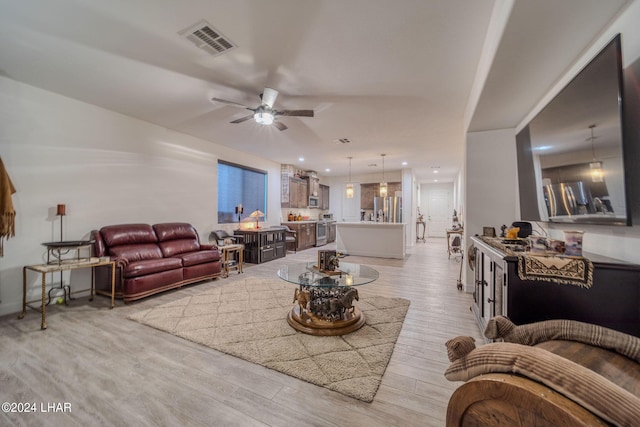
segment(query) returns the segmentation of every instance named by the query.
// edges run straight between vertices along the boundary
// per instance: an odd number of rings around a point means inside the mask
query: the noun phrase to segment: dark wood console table
[[[504,257],[507,263],[506,271],[508,286],[507,303],[509,310],[509,318],[516,324],[530,323],[550,319],[568,319],[595,324],[640,337],[640,266],[593,254],[585,253],[584,256],[593,262],[593,284],[590,290],[576,286],[526,280],[521,280],[518,275],[518,266],[517,257],[511,256]]]
[[[241,230],[235,231],[235,234],[244,236],[244,261],[248,263],[257,264],[269,261],[286,256],[286,243],[285,230],[280,228],[259,228],[261,229]]]
[[[489,244],[480,237],[473,237],[475,281],[474,298],[475,303],[472,309],[481,330],[484,330],[487,320],[496,315],[505,315],[518,325],[553,319],[569,319],[598,325],[640,337],[640,265],[633,264],[595,254],[583,253],[593,264],[593,284],[589,289],[579,286],[532,280],[521,280],[518,274],[518,253]]]

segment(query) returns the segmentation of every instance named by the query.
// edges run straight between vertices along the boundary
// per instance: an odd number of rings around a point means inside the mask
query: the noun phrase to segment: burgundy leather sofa
[[[106,226],[98,230],[92,230],[95,256],[101,257],[110,256],[116,263],[116,297],[121,298],[126,302],[146,297],[153,294],[192,283],[221,276],[221,256],[217,246],[200,243],[198,234],[194,227],[187,223],[162,223],[153,225],[143,224],[130,224]],[[110,269],[97,268],[95,280],[97,289],[110,292]]]

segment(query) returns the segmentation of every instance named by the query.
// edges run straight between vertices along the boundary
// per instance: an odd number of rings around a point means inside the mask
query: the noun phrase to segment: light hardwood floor
[[[40,315],[31,309],[21,321],[14,315],[0,317],[0,402],[36,402],[37,413],[0,413],[0,425],[95,426],[319,426],[443,426],[449,397],[460,384],[448,382],[442,374],[449,364],[444,343],[456,335],[471,335],[480,343],[481,335],[470,311],[472,296],[456,289],[460,260],[447,260],[446,239],[430,239],[413,247],[405,260],[347,257],[345,261],[367,264],[379,270],[380,279],[359,289],[361,293],[408,298],[411,304],[395,349],[374,402],[365,403],[159,331],[126,319],[127,315],[142,309],[198,293],[209,288],[230,284],[242,277],[234,273],[228,278],[190,286],[126,305],[119,301],[113,310],[108,310],[108,298],[98,296],[92,303],[81,295],[68,306],[48,306],[47,331],[40,331]],[[277,268],[284,263],[315,260],[316,249],[287,254],[286,258],[259,265],[246,266],[244,276],[276,277]],[[71,403],[71,411],[61,413],[41,412],[41,403]]]

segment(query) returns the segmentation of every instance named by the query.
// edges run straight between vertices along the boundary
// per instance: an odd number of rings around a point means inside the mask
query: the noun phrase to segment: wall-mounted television
[[[559,223],[580,224],[632,225],[625,182],[623,123],[623,85],[620,35],[617,35],[555,97],[516,136],[516,140],[521,219],[526,220]]]

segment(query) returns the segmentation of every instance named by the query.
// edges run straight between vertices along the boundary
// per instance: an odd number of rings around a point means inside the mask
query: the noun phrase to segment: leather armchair
[[[223,230],[215,230],[210,233],[209,240],[211,242],[215,242],[219,246],[224,246],[224,239],[231,239],[233,243],[243,243],[239,240],[242,240],[242,236],[238,236],[230,235],[227,231]]]
[[[287,246],[287,250],[292,250],[297,253],[297,246],[298,242],[297,237],[297,231],[291,229],[287,226],[285,225],[281,225],[283,226],[276,227],[285,230],[285,238]]]

